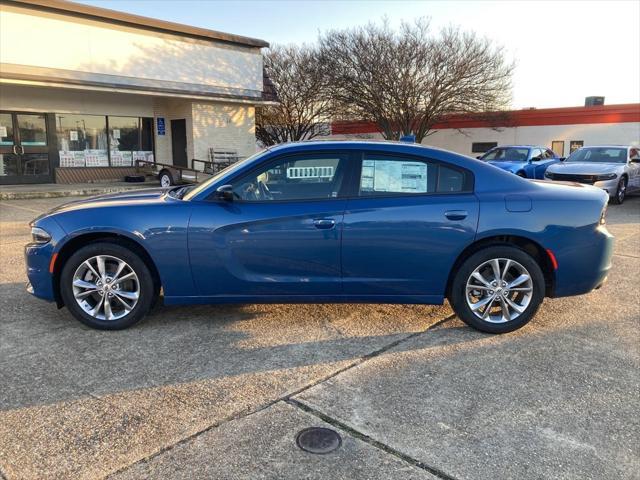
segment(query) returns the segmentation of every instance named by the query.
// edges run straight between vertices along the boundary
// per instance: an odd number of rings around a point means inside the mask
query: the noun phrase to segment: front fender
[[[65,237],[55,245],[54,253],[62,251],[71,242],[75,248],[82,237],[119,236],[134,242],[148,254],[158,272],[164,292],[168,295],[191,295],[194,288],[189,259],[187,234],[190,210],[178,204],[172,205],[126,205],[66,212],[55,216],[56,220],[67,233]]]

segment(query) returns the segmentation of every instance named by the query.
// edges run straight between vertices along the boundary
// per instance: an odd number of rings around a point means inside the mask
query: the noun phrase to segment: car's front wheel
[[[616,191],[615,195],[613,198],[613,202],[616,204],[621,204],[623,203],[626,196],[627,183],[627,179],[626,177],[622,177],[619,182]]]
[[[123,245],[106,242],[97,242],[81,248],[69,258],[63,267],[60,279],[60,292],[66,306],[73,315],[83,323],[93,328],[109,330],[116,330],[126,328],[138,322],[147,314],[153,302],[155,289],[153,279],[148,267],[139,255]]]
[[[474,253],[463,262],[456,273],[452,283],[449,297],[454,310],[460,319],[470,326],[482,331],[492,333],[506,333],[522,327],[534,316],[544,298],[545,282],[541,268],[533,257],[519,248],[506,245],[489,247]]]

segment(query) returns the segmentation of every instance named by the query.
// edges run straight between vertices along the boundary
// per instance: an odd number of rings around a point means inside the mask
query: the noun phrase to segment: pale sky
[[[578,106],[584,104],[584,97],[592,95],[606,96],[605,104],[640,103],[640,0],[604,1],[471,1],[465,0],[379,1],[299,1],[129,0],[84,0],[83,3],[196,26],[263,39],[273,44],[313,43],[320,32],[335,28],[345,28],[380,20],[386,16],[393,26],[422,16],[429,17],[435,31],[447,25],[455,25],[489,38],[506,47],[508,58],[516,61],[512,104],[513,108]]]

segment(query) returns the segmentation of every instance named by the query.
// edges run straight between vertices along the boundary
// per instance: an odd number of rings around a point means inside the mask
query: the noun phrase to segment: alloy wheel
[[[99,255],[87,259],[78,266],[73,276],[72,287],[75,300],[84,312],[96,319],[110,321],[117,320],[127,315],[134,309],[140,296],[140,284],[137,274],[130,265],[117,257],[105,255]]]
[[[533,281],[531,275],[524,266],[513,260],[505,258],[494,258],[483,263],[474,270],[467,280],[465,296],[468,307],[477,318],[490,323],[504,323],[514,320],[525,312],[531,301],[533,293]]]

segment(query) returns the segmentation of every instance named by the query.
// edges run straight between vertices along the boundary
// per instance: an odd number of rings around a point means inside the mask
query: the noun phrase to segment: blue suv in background
[[[525,145],[516,145],[512,146],[501,146],[493,148],[478,158],[502,169],[508,171],[524,178],[537,179],[545,179],[544,174],[547,168],[551,165],[559,162],[565,158],[558,157],[552,150],[541,146]]]

